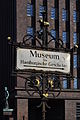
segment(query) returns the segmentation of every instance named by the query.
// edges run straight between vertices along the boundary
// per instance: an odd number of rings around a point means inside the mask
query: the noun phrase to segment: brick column
[[[16,21],[17,19],[17,25],[16,23],[17,27],[16,25],[17,31],[17,42],[18,42],[22,41],[24,36],[26,33],[27,25],[30,25],[31,21],[29,17],[27,19],[27,0],[16,0],[16,8],[17,16]],[[17,120],[28,120],[28,100],[23,98],[21,99],[17,98]],[[17,85],[19,88],[22,87],[21,85],[25,86],[23,84],[23,81],[20,81],[20,77],[19,80],[17,77]],[[29,4],[31,1],[32,0],[29,0]],[[12,120],[12,118],[9,119]]]
[[[17,120],[28,120],[28,100],[26,99],[17,99]]]
[[[79,100],[65,100],[65,120],[76,120],[76,103],[79,102],[80,102]]]

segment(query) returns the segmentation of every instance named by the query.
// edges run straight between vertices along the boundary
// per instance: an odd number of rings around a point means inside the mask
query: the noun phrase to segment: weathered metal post
[[[46,91],[45,92],[46,87],[45,89],[46,85],[45,87],[46,84],[45,73],[43,75],[42,88],[42,95],[43,93],[42,102],[42,120],[45,120],[46,116],[45,117],[46,111],[46,99],[44,95]]]
[[[47,18],[46,13],[47,15],[47,8],[46,10],[47,6],[47,1],[43,0],[43,2],[44,10],[42,14],[43,14],[43,25],[42,23],[43,27],[42,25],[43,31],[43,40],[42,38],[43,42],[42,41],[43,44],[43,48],[46,49],[47,47],[47,25],[46,27]],[[45,92],[46,88],[46,80],[45,73],[43,73],[43,77],[42,86],[42,95],[43,93],[42,102],[42,120],[46,120],[46,99],[44,95],[45,93],[46,95],[46,90]]]

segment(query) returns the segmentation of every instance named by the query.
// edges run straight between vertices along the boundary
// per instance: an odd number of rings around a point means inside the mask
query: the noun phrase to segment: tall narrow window
[[[75,31],[73,34],[73,44],[76,45],[77,43],[77,33]]]
[[[64,30],[62,34],[63,43],[65,44],[66,42],[67,34]]]
[[[67,89],[67,78],[63,78],[63,89]]]
[[[77,69],[77,55],[74,55],[73,58],[73,63],[75,64],[73,64],[75,69],[76,67]]]
[[[44,9],[44,7],[45,6],[41,5],[39,7],[39,17],[42,17],[42,13]]]
[[[55,39],[56,37],[56,30],[54,29],[51,30],[51,34]]]
[[[33,5],[28,3],[27,6],[27,16],[33,16]]]
[[[73,85],[74,89],[77,89],[77,78],[74,78],[74,85],[73,83],[74,87]]]
[[[73,12],[73,22],[76,22],[77,18],[77,13],[75,9]]]
[[[65,21],[66,21],[67,17],[67,13],[66,9],[63,8],[62,11],[62,20]]]
[[[27,27],[27,34],[32,35],[33,35],[33,28],[31,27]]]
[[[56,15],[55,17],[55,12],[56,12],[54,7],[52,7],[51,10],[51,19],[55,19]]]
[[[80,120],[80,103],[76,103],[76,120]]]

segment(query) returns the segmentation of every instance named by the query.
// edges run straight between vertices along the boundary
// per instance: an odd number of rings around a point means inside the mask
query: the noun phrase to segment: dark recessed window
[[[65,31],[64,30],[62,34],[62,38],[64,45],[66,42],[67,36],[67,32]]]
[[[31,27],[27,27],[27,34],[32,35],[33,35],[33,28]]]
[[[62,9],[62,20],[65,21],[66,21],[67,17],[67,13],[66,9]]]
[[[63,89],[67,89],[67,78],[63,78]]]
[[[77,43],[77,33],[75,31],[73,34],[73,44],[76,45]]]
[[[55,19],[56,15],[55,17],[55,12],[56,12],[54,7],[52,7],[51,10],[51,19]]]
[[[42,12],[44,11],[44,7],[45,6],[41,5],[39,7],[39,17],[42,17]]]
[[[74,78],[74,84],[73,85],[74,89],[77,89],[77,78]]]
[[[77,18],[77,13],[75,9],[73,12],[73,22],[76,22]]]
[[[76,120],[80,120],[80,103],[76,103]]]
[[[73,58],[73,62],[74,68],[77,68],[77,55],[74,55]]]
[[[33,5],[28,3],[27,6],[27,16],[33,16]]]
[[[51,34],[55,39],[56,37],[56,30],[54,29],[51,30]]]

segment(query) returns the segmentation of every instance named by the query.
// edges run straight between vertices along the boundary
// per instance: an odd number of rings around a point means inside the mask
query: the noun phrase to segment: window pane
[[[80,103],[78,103],[80,102],[76,103],[76,120],[80,120]]]
[[[33,28],[31,27],[27,27],[27,34],[33,35]]]
[[[66,10],[64,9],[62,9],[62,20],[65,21],[66,21],[67,13],[66,15]]]
[[[64,32],[62,34],[63,43],[66,43],[66,40],[67,34],[68,33]]]
[[[74,88],[77,89],[77,78],[74,78]]]
[[[33,16],[33,5],[32,5],[28,3],[27,6],[27,16]]]
[[[74,65],[73,63],[75,69],[76,67],[77,69],[77,55],[74,55],[73,58]]]
[[[77,34],[78,33],[74,32],[73,37],[73,43],[74,45],[77,44]]]
[[[73,22],[76,22],[77,14],[76,10],[74,10],[73,13]]]
[[[51,19],[55,19],[55,8],[52,7],[51,10]]]
[[[42,17],[42,13],[44,10],[44,6],[40,5],[39,10],[39,17]]]
[[[67,89],[67,78],[63,78],[63,88],[66,89]]]
[[[55,38],[56,38],[56,32],[53,28],[51,31],[51,35]]]

